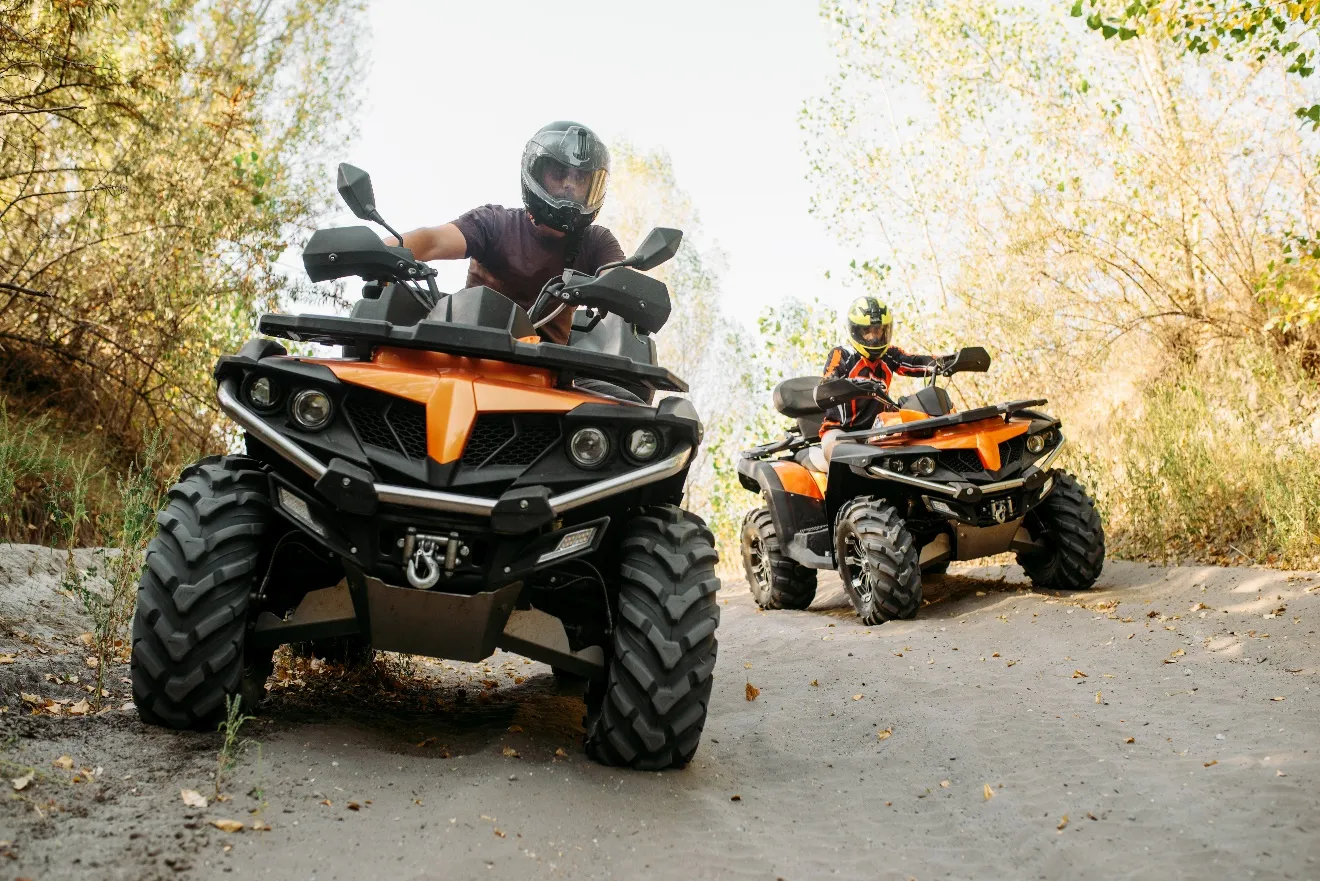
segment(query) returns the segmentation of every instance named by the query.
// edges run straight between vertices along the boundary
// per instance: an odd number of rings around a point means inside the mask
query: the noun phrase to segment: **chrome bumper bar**
[[[629,473],[609,478],[551,497],[548,504],[556,515],[587,505],[621,492],[664,480],[678,474],[687,466],[692,454],[692,445],[683,444],[667,457]],[[319,480],[328,471],[327,467],[301,447],[272,428],[239,401],[236,391],[237,381],[228,378],[218,387],[218,401],[224,413],[247,432],[278,453],[314,480]],[[375,483],[373,487],[380,503],[471,516],[490,516],[498,499],[387,484]]]
[[[1029,467],[1022,477],[986,484],[970,484],[973,488],[983,495],[1022,487],[1029,478],[1048,469],[1060,452],[1065,440],[1060,433],[1059,443],[1043,458]],[[893,481],[959,499],[963,494],[958,488],[949,484],[924,479],[870,465],[866,470],[874,476],[889,479]]]

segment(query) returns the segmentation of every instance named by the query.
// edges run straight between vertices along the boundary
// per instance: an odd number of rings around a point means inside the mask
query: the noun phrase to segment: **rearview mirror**
[[[626,265],[643,270],[649,270],[662,264],[674,257],[682,240],[683,234],[681,230],[665,228],[654,228],[646,237],[633,255],[625,261]]]
[[[985,347],[965,347],[959,351],[948,372],[987,372],[990,366],[991,358]]]
[[[338,193],[356,217],[368,220],[376,220],[378,216],[376,209],[374,193],[369,174],[361,169],[346,163],[340,163],[338,167],[337,184]]]

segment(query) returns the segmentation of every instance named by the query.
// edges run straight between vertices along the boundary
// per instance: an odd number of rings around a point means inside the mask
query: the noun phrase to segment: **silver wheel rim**
[[[763,590],[769,586],[770,572],[770,562],[768,556],[765,552],[763,542],[759,535],[750,541],[748,551],[752,569],[759,586]]]
[[[873,576],[869,562],[855,534],[849,534],[844,537],[843,559],[847,572],[847,581],[858,598],[864,604],[871,602],[873,590]]]

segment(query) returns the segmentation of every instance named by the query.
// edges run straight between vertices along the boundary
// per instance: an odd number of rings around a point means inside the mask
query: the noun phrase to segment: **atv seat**
[[[798,451],[794,456],[794,460],[810,471],[822,473],[828,473],[828,462],[824,454],[823,449],[820,444],[813,444]]]
[[[772,392],[772,402],[779,413],[796,419],[800,431],[805,438],[814,438],[819,435],[825,412],[815,401],[814,392],[821,379],[817,376],[803,376],[788,379],[778,384]]]

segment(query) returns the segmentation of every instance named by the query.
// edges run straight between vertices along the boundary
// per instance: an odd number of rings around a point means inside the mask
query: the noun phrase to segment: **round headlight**
[[[912,473],[927,476],[931,475],[934,471],[936,466],[935,460],[929,456],[923,456],[914,460],[911,464],[910,468]]]
[[[643,427],[632,430],[627,439],[627,448],[630,456],[640,461],[646,461],[652,459],[660,450],[660,439],[658,434],[654,429]]]
[[[1026,447],[1028,451],[1034,454],[1038,454],[1044,449],[1046,442],[1045,433],[1028,436],[1026,440]]]
[[[259,409],[266,410],[271,408],[278,404],[280,396],[279,387],[269,377],[259,377],[248,385],[247,396],[250,404]]]
[[[602,464],[608,456],[610,449],[609,437],[600,429],[593,427],[587,427],[578,430],[572,436],[569,443],[569,454],[576,464],[584,468],[595,468]]]
[[[323,429],[329,422],[332,415],[332,404],[330,399],[324,392],[312,389],[300,391],[293,399],[291,409],[293,418],[302,428],[313,431]]]

